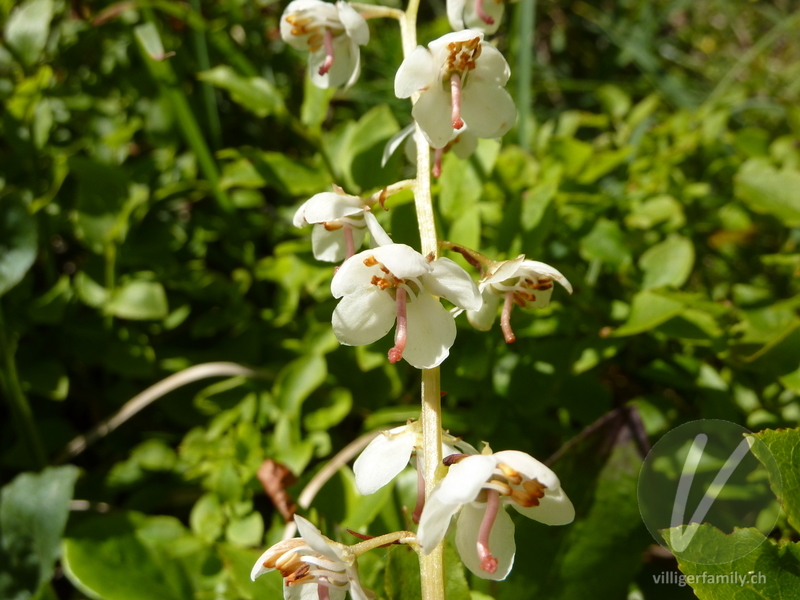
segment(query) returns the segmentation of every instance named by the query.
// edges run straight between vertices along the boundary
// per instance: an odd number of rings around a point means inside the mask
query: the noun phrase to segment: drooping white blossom
[[[282,541],[269,548],[258,559],[251,572],[251,580],[255,581],[260,575],[278,569],[284,579],[284,600],[343,600],[348,592],[353,600],[368,600],[373,594],[364,590],[359,580],[356,558],[347,546],[334,542],[326,537],[310,522],[296,514],[294,518],[301,537]]]
[[[360,73],[360,46],[369,43],[369,30],[365,19],[344,0],[339,0],[335,5],[321,0],[294,0],[285,9],[280,22],[281,36],[285,42],[297,49],[310,52],[308,68],[309,75],[315,86],[323,89],[345,85],[349,87],[357,80]]]
[[[473,326],[481,330],[489,330],[494,322],[498,306],[503,302],[501,324],[506,341],[510,343],[516,339],[510,324],[511,309],[516,304],[522,307],[543,308],[549,303],[553,290],[553,281],[557,281],[571,294],[573,290],[569,281],[556,269],[544,263],[526,259],[524,254],[512,260],[495,262],[479,282],[479,286],[484,302],[480,310],[467,312],[468,319]]]
[[[437,297],[441,297],[466,310],[478,310],[483,303],[478,288],[467,273],[454,262],[444,257],[430,261],[405,244],[389,244],[359,253],[345,261],[334,276],[331,287],[334,297],[341,299],[333,314],[333,330],[340,343],[353,346],[370,344],[386,335],[396,323],[395,345],[389,352],[389,360],[394,363],[403,358],[413,366],[421,369],[437,367],[448,355],[457,333],[453,316],[444,308]]]
[[[491,454],[446,458],[445,463],[452,463],[446,476],[432,491],[423,509],[417,536],[423,552],[428,553],[436,547],[445,535],[452,517],[460,511],[456,527],[456,545],[463,562],[474,574],[486,579],[501,580],[506,578],[513,565],[516,548],[513,522],[504,509],[508,503],[521,514],[548,525],[562,525],[570,523],[574,518],[574,507],[561,488],[559,479],[549,468],[529,455],[518,451],[504,451]]]
[[[389,244],[391,240],[379,224],[370,210],[376,201],[366,200],[360,197],[345,194],[341,188],[334,186],[334,192],[325,192],[317,194],[308,200],[295,212],[293,224],[297,227],[302,227],[308,224],[313,224],[312,237],[312,249],[316,259],[329,262],[339,262],[353,255],[363,242],[368,230],[374,245]]]
[[[513,126],[516,118],[516,109],[512,99],[504,87],[510,75],[508,64],[497,49],[483,41],[483,32],[469,29],[448,34],[430,43],[427,49],[419,45],[402,63],[395,77],[395,93],[398,98],[406,98],[418,91],[420,95],[412,110],[412,114],[433,148],[444,148],[466,124],[477,138],[499,138]]]
[[[494,34],[498,29],[503,15],[506,2],[515,0],[447,0],[446,5],[448,19],[453,29],[457,31],[465,29],[476,29],[488,34]]]

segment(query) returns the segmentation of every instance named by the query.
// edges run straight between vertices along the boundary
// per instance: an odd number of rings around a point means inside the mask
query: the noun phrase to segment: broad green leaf
[[[165,52],[161,38],[155,24],[151,22],[147,22],[134,28],[134,33],[145,52],[155,61],[161,61],[169,57]]]
[[[108,244],[123,237],[127,226],[126,202],[128,198],[127,175],[120,167],[81,157],[72,157],[69,161],[70,172],[78,181],[78,188],[76,208],[76,229],[78,234],[94,252],[101,253]]]
[[[259,512],[253,512],[243,518],[236,518],[231,520],[228,524],[225,530],[225,536],[227,541],[240,546],[258,546],[262,541],[264,533],[264,523],[263,518]]]
[[[273,394],[285,414],[290,415],[298,415],[304,400],[325,381],[327,374],[327,367],[325,358],[317,355],[307,355],[293,361],[287,365],[279,375]]]
[[[694,247],[690,239],[678,235],[674,235],[648,249],[639,260],[639,266],[644,272],[642,288],[646,290],[663,286],[680,287],[685,283],[691,273],[695,257]]]
[[[666,222],[672,230],[681,227],[685,222],[685,217],[681,203],[671,196],[665,195],[660,195],[647,200],[633,209],[625,218],[624,222],[628,227],[640,229],[649,229],[656,225]]]
[[[612,150],[601,152],[596,154],[581,173],[578,182],[582,184],[591,184],[612,171],[627,161],[633,150],[631,146],[627,146],[616,150]]]
[[[408,546],[400,545],[391,547],[388,556],[385,578],[385,592],[388,600],[416,600],[421,599],[421,587],[419,562],[417,554]],[[464,567],[454,547],[446,540],[444,553],[445,571],[445,599],[450,600],[471,600],[470,591],[467,584]]]
[[[638,334],[653,329],[677,315],[683,310],[684,304],[674,299],[666,297],[650,291],[645,290],[636,294],[633,300],[628,321],[613,332],[613,336],[625,336]]]
[[[239,595],[246,600],[258,600],[279,599],[283,597],[283,582],[280,572],[276,570],[258,577],[255,582],[250,580],[250,573],[262,551],[256,551],[239,547],[225,543],[220,543],[216,547],[223,564]]]
[[[595,224],[591,232],[581,239],[580,246],[581,256],[587,261],[598,260],[608,264],[618,269],[628,265],[632,259],[630,251],[626,245],[623,234],[617,223],[606,219],[600,219]]]
[[[481,229],[480,206],[476,205],[464,207],[461,213],[453,221],[448,231],[449,239],[456,240],[461,244],[469,248],[476,248],[480,247]],[[464,267],[466,263],[459,260]]]
[[[767,429],[752,435],[764,443],[771,456],[764,456],[765,447],[759,444],[752,445],[751,449],[759,460],[766,466],[774,458],[780,473],[780,481],[775,481],[773,470],[768,468],[771,478],[772,487],[781,502],[790,523],[800,533],[800,429],[793,429],[771,430]]]
[[[28,0],[17,7],[11,14],[6,23],[4,31],[4,41],[15,53],[25,65],[30,66],[37,62],[46,45],[53,13],[53,0]]]
[[[135,280],[127,283],[114,290],[110,299],[105,308],[107,313],[123,319],[136,320],[155,320],[165,318],[169,312],[166,294],[162,285],[157,282]]]
[[[22,201],[12,196],[6,196],[0,199],[0,297],[19,283],[34,263],[37,253],[37,230],[35,221]]]
[[[522,209],[520,219],[520,223],[524,231],[531,231],[539,224],[544,216],[547,209],[550,205],[555,197],[558,190],[560,175],[560,170],[550,170],[548,174],[555,173],[555,177],[544,179],[523,193],[522,198]]]
[[[762,600],[800,600],[800,544],[789,542],[777,543],[765,537],[755,529],[749,528],[736,529],[732,534],[727,535],[710,525],[703,524],[698,527],[692,544],[702,544],[709,553],[727,554],[737,547],[749,547],[763,540],[755,550],[736,560],[713,565],[692,563],[678,558],[678,565],[686,580],[700,600]],[[670,539],[670,535],[666,534],[665,539]]]
[[[280,94],[269,81],[260,77],[243,77],[237,74],[231,66],[221,65],[214,68],[197,74],[198,79],[225,90],[229,91],[233,100],[259,117],[263,118],[271,114],[281,114],[284,110],[283,100]]]
[[[475,169],[468,161],[460,159],[452,153],[448,153],[444,158],[442,166],[442,173],[439,179],[440,189],[439,208],[444,216],[451,221],[461,215],[480,199],[482,188],[482,183]],[[459,239],[459,243],[469,246],[468,242]]]
[[[735,194],[755,212],[770,214],[778,218],[787,226],[800,226],[800,171],[789,169],[779,171],[770,165],[768,161],[760,159],[751,159],[742,165],[735,178]]]
[[[60,554],[60,541],[69,513],[69,505],[79,472],[76,467],[70,465],[59,467],[48,467],[39,474],[29,473],[20,474],[0,491],[0,597],[11,600],[26,600],[34,596],[40,588],[50,580],[55,570],[55,563]]]
[[[306,415],[303,420],[305,428],[310,431],[325,431],[338,424],[350,413],[353,403],[352,393],[347,388],[338,388],[330,392],[331,404],[318,409]]]
[[[303,124],[313,129],[319,129],[328,116],[330,102],[336,92],[336,88],[321,89],[315,86],[310,77],[305,77],[304,81],[303,102],[301,106],[301,110],[300,117]]]

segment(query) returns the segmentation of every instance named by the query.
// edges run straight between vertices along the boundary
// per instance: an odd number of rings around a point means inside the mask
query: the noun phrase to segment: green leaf
[[[53,576],[56,561],[60,554],[60,541],[69,513],[69,505],[79,470],[71,465],[59,467],[49,467],[39,474],[25,473],[19,475],[0,492],[0,597],[11,600],[28,600]]]
[[[444,156],[441,176],[439,180],[440,187],[439,208],[444,216],[450,220],[454,220],[461,215],[480,199],[482,188],[482,183],[474,167],[467,161],[459,159],[454,153],[449,153]],[[469,246],[469,242],[459,239],[459,243]]]
[[[225,534],[226,540],[234,544],[241,546],[256,546],[261,543],[264,533],[264,523],[263,518],[259,512],[253,512],[243,518],[231,520],[226,527]]]
[[[250,578],[250,573],[261,552],[234,546],[230,544],[221,543],[216,546],[229,577],[233,582],[237,592],[243,598],[247,600],[266,600],[283,598],[283,580],[278,570],[259,576],[254,583]]]
[[[46,45],[53,15],[53,0],[29,0],[16,8],[9,17],[4,30],[4,41],[16,54],[26,66],[31,66],[37,62]]]
[[[800,429],[785,429],[783,430],[765,430],[752,435],[764,442],[769,454],[765,455],[765,447],[759,444],[752,445],[751,449],[759,460],[766,466],[770,476],[771,486],[781,502],[790,524],[800,533]],[[773,469],[770,468],[771,458],[776,461],[780,476],[778,482]]]
[[[107,313],[120,318],[132,320],[155,320],[165,318],[169,312],[166,294],[162,285],[157,282],[135,280],[129,282],[114,290],[110,300],[106,306]]]
[[[706,548],[708,553],[727,554],[737,547],[751,547],[761,541],[757,548],[740,559],[718,564],[697,564],[678,558],[678,566],[700,600],[729,600],[734,598],[745,600],[795,600],[800,599],[800,544],[790,542],[777,544],[763,536],[758,530],[751,528],[736,529],[732,534],[727,535],[708,524],[692,525],[698,527],[692,542]],[[671,536],[665,531],[664,539],[669,540]]]
[[[644,272],[644,278],[641,289],[650,289],[665,286],[680,287],[685,283],[691,273],[695,258],[694,246],[688,238],[676,235],[672,235],[665,240],[648,249],[641,257],[639,261],[639,266]]]
[[[120,240],[124,235],[127,223],[126,199],[128,199],[127,174],[119,167],[80,157],[70,157],[69,164],[70,172],[78,181],[78,187],[75,218],[77,235],[83,239],[92,251],[101,253],[107,244],[115,240]]]
[[[583,238],[580,243],[580,254],[587,261],[597,260],[607,263],[616,268],[621,268],[632,262],[631,254],[625,243],[622,231],[615,222],[605,219],[600,219],[596,223],[590,233]]]
[[[283,100],[280,94],[269,81],[260,77],[243,77],[239,75],[230,67],[226,65],[221,65],[214,68],[197,74],[198,79],[219,88],[227,90],[231,95],[232,100],[262,118],[272,114],[281,114],[284,110]]]
[[[743,201],[755,212],[772,215],[778,218],[787,226],[800,226],[800,171],[789,169],[779,171],[770,165],[768,161],[761,159],[751,159],[744,163],[740,168],[735,178],[735,195]]]
[[[308,355],[295,360],[288,364],[279,375],[273,394],[278,404],[287,415],[298,415],[304,400],[325,381],[327,374],[327,366],[324,358],[316,355]]]
[[[164,60],[174,53],[167,54],[165,52],[161,38],[156,26],[153,22],[148,22],[134,28],[134,33],[141,46],[151,59],[158,61]]]
[[[385,577],[385,589],[388,600],[421,600],[421,590],[420,569],[417,554],[410,547],[403,545],[392,546],[388,556]]]
[[[37,253],[37,230],[35,221],[22,201],[12,196],[5,196],[0,201],[0,297],[20,282],[34,263]]]
[[[338,388],[331,391],[330,396],[332,404],[319,409],[305,416],[303,422],[306,429],[310,431],[325,431],[338,424],[350,413],[353,403],[352,393],[347,388]]]
[[[680,227],[686,222],[682,204],[672,196],[662,195],[650,199],[637,206],[625,217],[624,222],[627,227],[647,230],[661,223],[666,222],[672,230]]]
[[[677,315],[683,310],[684,304],[674,299],[666,297],[650,291],[647,290],[637,293],[633,300],[628,321],[613,332],[613,336],[626,336],[638,334],[653,329]]]

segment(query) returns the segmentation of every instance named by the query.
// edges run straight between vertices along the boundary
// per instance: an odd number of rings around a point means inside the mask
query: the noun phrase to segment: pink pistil
[[[464,127],[464,122],[460,115],[461,109],[461,76],[457,73],[452,73],[450,78],[451,88],[452,123],[452,127],[457,130],[458,130]]]
[[[514,303],[514,297],[513,292],[510,291],[505,294],[505,299],[501,315],[501,328],[503,332],[506,343],[512,343],[517,339],[511,327],[510,319],[511,313]]]
[[[474,10],[477,16],[482,20],[489,25],[493,25],[495,23],[494,19],[485,12],[483,8],[483,0],[474,0]]]
[[[403,287],[396,288],[396,323],[395,346],[389,350],[388,355],[390,363],[394,364],[400,360],[406,345],[407,337],[406,291]]]
[[[345,260],[351,257],[355,254],[355,247],[352,228],[348,225],[345,224],[343,228],[343,232],[345,240],[346,250],[346,255]]]
[[[492,527],[496,518],[499,508],[499,492],[496,490],[487,490],[487,500],[486,509],[479,530],[477,542],[477,548],[481,569],[488,573],[495,573],[498,565],[498,560],[492,556],[489,546],[489,539]]]
[[[425,483],[422,471],[422,466],[419,462],[419,456],[418,459],[417,470],[418,478],[418,484],[416,504],[414,511],[412,514],[412,519],[415,524],[419,524],[420,519],[425,503]]]
[[[438,178],[441,176],[442,166],[442,159],[444,150],[443,148],[439,148],[434,150],[434,162],[432,172],[434,178]]]
[[[326,585],[318,584],[318,600],[330,600],[330,596],[328,587]]]
[[[334,58],[333,35],[330,29],[325,28],[323,42],[326,54],[325,61],[318,71],[319,75],[325,75],[331,68],[333,64]]]

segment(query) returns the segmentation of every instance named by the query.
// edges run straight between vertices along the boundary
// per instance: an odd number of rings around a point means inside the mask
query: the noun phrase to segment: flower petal
[[[377,266],[368,266],[364,264],[365,259],[373,255],[374,250],[368,250],[356,254],[343,263],[333,277],[331,284],[331,290],[332,294],[336,299],[348,294],[351,294],[364,287],[369,285],[373,275],[376,275],[381,273]]]
[[[553,267],[545,263],[531,260],[527,260],[522,263],[521,267],[536,274],[537,278],[544,275],[552,278],[557,281],[571,294],[573,293],[573,289],[570,283],[562,273]]]
[[[419,543],[422,548],[423,553],[428,554],[439,544],[444,537],[449,526],[451,518],[459,509],[461,505],[441,502],[436,494],[437,486],[425,503],[418,528],[417,537]]]
[[[493,268],[481,281],[482,284],[500,283],[514,276],[519,276],[518,271],[525,260],[525,255],[522,254],[514,259],[493,263]]]
[[[370,210],[364,214],[366,225],[371,237],[371,247],[382,246],[392,244],[392,240],[378,222],[374,214]]]
[[[451,149],[456,155],[459,158],[463,160],[466,159],[474,153],[477,148],[478,140],[479,138],[465,126],[461,131],[452,144]]]
[[[476,85],[477,82],[470,81],[462,91],[462,97],[461,114],[463,119],[476,136],[483,138],[499,138],[514,126],[516,118],[516,109],[512,98],[505,89],[494,84]]]
[[[358,492],[364,495],[372,494],[387,484],[408,465],[409,459],[416,443],[417,436],[404,426],[386,432],[382,432],[370,442],[356,460],[353,466]]]
[[[460,556],[465,565],[469,570],[480,578],[500,581],[505,579],[513,566],[516,548],[514,536],[515,527],[511,518],[502,506],[498,511],[489,536],[489,548],[494,558],[498,560],[497,570],[493,573],[489,573],[481,569],[481,562],[477,550],[477,542],[480,528],[485,512],[485,507],[476,507],[468,504],[462,510],[458,518],[455,541]]]
[[[366,45],[369,41],[370,34],[366,20],[351,6],[346,2],[340,0],[336,3],[339,19],[344,26],[347,34],[357,45]]]
[[[484,43],[481,49],[481,54],[479,58],[476,62],[476,67],[470,72],[469,76],[471,84],[479,81],[485,84],[492,83],[501,86],[505,86],[510,76],[510,67],[500,51],[490,44]],[[487,0],[485,4],[494,4],[493,0]]]
[[[500,298],[496,295],[488,291],[484,291],[482,295],[483,299],[483,303],[481,307],[478,311],[468,311],[467,316],[468,320],[472,326],[479,330],[484,331],[490,330],[496,318],[497,313],[497,309],[500,303]]]
[[[422,255],[411,247],[404,244],[389,244],[371,250],[366,252],[372,255],[377,261],[381,263],[396,277],[404,279],[407,278],[418,277],[426,273],[430,272],[432,268]]]
[[[327,73],[320,75],[319,70],[326,58],[326,52],[324,47],[310,53],[309,57],[308,72],[310,78],[315,86],[322,89],[341,86],[348,82],[358,65],[359,56],[358,45],[354,53],[350,38],[345,35],[340,35],[333,38],[334,58],[333,64]]]
[[[294,223],[297,227],[298,217],[302,211],[301,218],[308,223],[322,223],[356,215],[364,212],[364,201],[359,197],[329,192],[323,192],[313,196],[300,207],[295,215]]]
[[[340,262],[346,257],[346,244],[343,229],[329,231],[322,225],[314,225],[312,232],[312,248],[314,257],[318,260],[328,262]],[[364,229],[352,228],[354,247],[357,248],[363,243],[366,231]]]
[[[370,285],[342,298],[334,311],[332,319],[333,331],[341,344],[355,346],[370,344],[386,335],[392,327],[396,318],[396,303],[389,293],[376,287]]]
[[[255,581],[255,579],[261,575],[275,570],[275,568],[266,568],[263,564],[273,553],[273,549],[269,548],[263,553],[256,562],[251,571],[250,577],[251,581]]]
[[[407,137],[414,133],[415,125],[412,123],[401,130],[389,139],[384,148],[382,157],[381,166],[384,167],[390,158]]]
[[[448,473],[435,489],[439,501],[448,504],[460,505],[469,503],[475,500],[484,485],[490,478],[497,463],[493,456],[476,455],[466,457],[459,462],[449,467]]]
[[[318,584],[312,583],[305,583],[299,585],[283,586],[284,594],[284,600],[319,600]],[[344,591],[330,590],[329,594],[330,600],[344,600],[346,594]]]
[[[412,110],[412,115],[418,123],[429,143],[434,149],[443,148],[453,137],[451,98],[449,91],[445,91],[438,83],[422,93]],[[462,100],[462,116],[469,124],[463,111],[464,105]]]
[[[554,491],[560,489],[560,482],[556,474],[548,467],[528,454],[520,451],[511,450],[497,452],[493,455],[498,465],[501,463],[508,465],[513,469],[524,475],[529,479],[536,479],[548,489]]]
[[[483,303],[478,287],[467,272],[460,265],[445,257],[435,260],[431,263],[432,269],[431,273],[423,276],[423,282],[427,290],[432,294],[446,299],[462,309],[471,310],[479,310]]]
[[[425,89],[435,84],[438,74],[437,69],[432,59],[431,52],[422,46],[417,46],[401,64],[396,74],[394,83],[395,93],[398,98],[407,98],[417,91]]]
[[[311,522],[299,515],[294,515],[294,519],[300,535],[308,546],[321,555],[335,562],[341,562],[341,557],[337,548],[330,543],[330,542]]]
[[[403,354],[403,358],[414,367],[421,369],[432,368],[442,363],[447,357],[456,337],[456,327],[453,316],[444,308],[438,300],[423,291],[413,300],[407,304],[407,341]]]
[[[370,600],[370,597],[361,585],[356,569],[347,568],[348,577],[350,584],[350,588],[349,590],[352,600]],[[331,600],[335,599],[331,592]],[[374,598],[374,593],[372,597]]]
[[[510,504],[520,513],[527,517],[545,524],[553,526],[558,525],[565,525],[572,522],[575,516],[574,506],[569,499],[563,489],[559,488],[552,492],[545,490],[545,496],[539,500],[539,506],[526,508],[520,506],[515,503]]]

